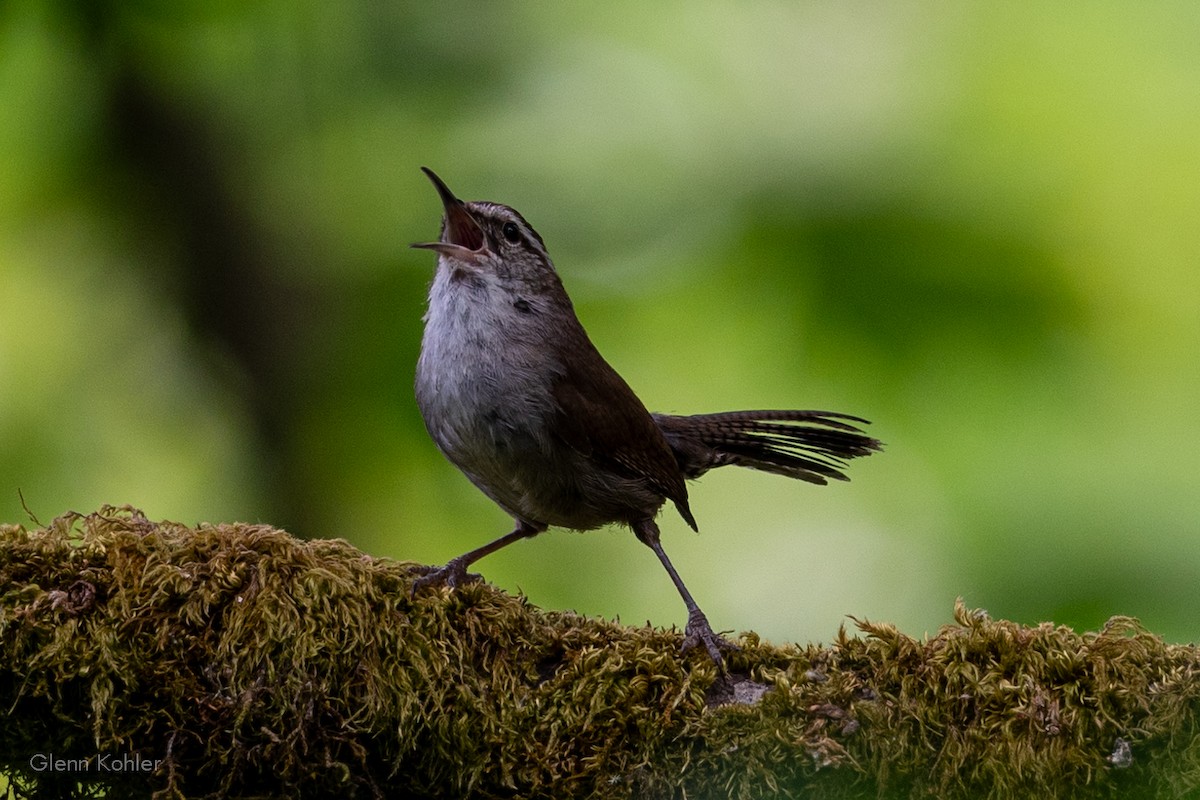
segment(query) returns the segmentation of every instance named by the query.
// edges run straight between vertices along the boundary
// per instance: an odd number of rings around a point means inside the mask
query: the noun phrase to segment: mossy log
[[[414,565],[369,557],[342,541],[304,541],[262,525],[187,525],[149,521],[137,510],[105,508],[91,515],[69,514],[40,529],[0,525],[0,705],[8,715],[0,731],[0,769],[15,796],[628,798],[889,797],[1178,797],[1200,791],[1198,648],[1166,644],[1128,618],[1115,618],[1100,632],[1083,634],[1049,624],[1025,627],[958,606],[954,623],[921,641],[884,624],[857,622],[860,635],[841,634],[832,646],[775,646],[743,633],[723,678],[702,652],[679,654],[679,633],[542,610],[485,583],[409,595]]]

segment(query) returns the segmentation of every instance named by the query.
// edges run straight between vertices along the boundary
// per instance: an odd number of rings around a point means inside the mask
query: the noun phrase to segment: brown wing
[[[565,336],[556,341],[562,372],[553,389],[559,408],[556,430],[559,436],[576,451],[588,457],[599,466],[624,476],[645,480],[650,487],[674,502],[681,515],[694,530],[696,525],[688,506],[686,484],[675,457],[653,418],[623,378],[605,361],[576,320],[578,336]]]

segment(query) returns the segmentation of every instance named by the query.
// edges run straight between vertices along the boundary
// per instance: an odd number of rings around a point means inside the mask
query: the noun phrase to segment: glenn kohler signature
[[[69,758],[59,756],[53,753],[34,753],[29,760],[29,765],[33,771],[40,773],[52,772],[59,773],[114,773],[153,772],[161,764],[161,759],[151,759],[134,752],[126,753],[108,753],[94,753],[90,756]]]

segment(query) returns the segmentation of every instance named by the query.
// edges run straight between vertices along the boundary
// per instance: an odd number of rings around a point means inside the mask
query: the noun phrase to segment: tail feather
[[[756,469],[823,485],[828,479],[849,480],[843,472],[847,460],[868,455],[883,448],[881,442],[863,433],[858,424],[869,424],[865,419],[835,412],[781,410],[777,411],[742,411],[690,416],[653,415],[688,479],[698,477],[713,468],[730,464]]]

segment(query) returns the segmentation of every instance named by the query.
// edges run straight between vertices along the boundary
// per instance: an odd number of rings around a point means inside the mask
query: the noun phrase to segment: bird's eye
[[[511,243],[517,243],[521,240],[521,236],[519,228],[515,223],[510,221],[505,223],[502,227],[502,233],[505,239]]]

